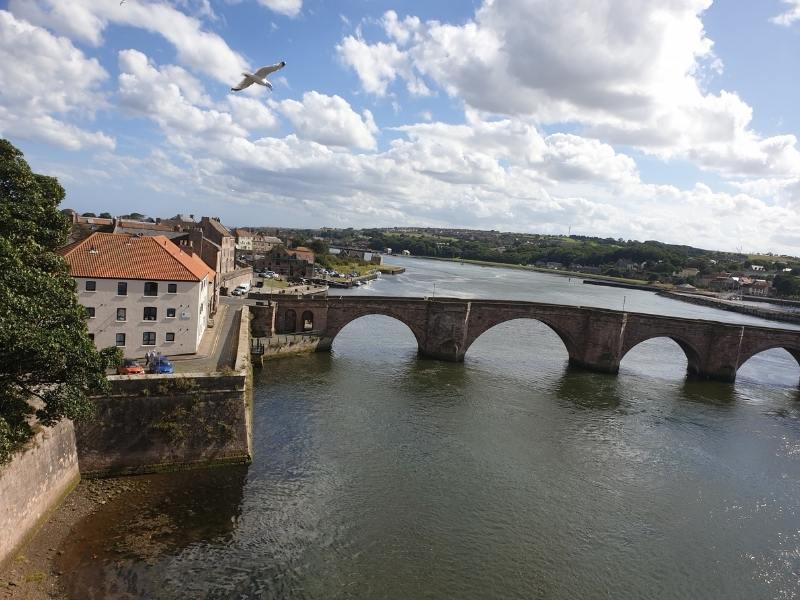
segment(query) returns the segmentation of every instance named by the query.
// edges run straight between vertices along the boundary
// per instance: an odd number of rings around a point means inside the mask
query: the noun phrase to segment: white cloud
[[[7,11],[0,11],[0,126],[0,134],[45,141],[69,149],[78,149],[94,146],[112,148],[115,142],[112,138],[101,132],[90,132],[64,120],[67,116],[88,119],[92,118],[96,110],[105,106],[105,100],[99,88],[108,75],[95,58],[89,59],[66,38],[56,37],[46,30],[19,19]]]
[[[245,59],[231,49],[223,39],[215,33],[203,30],[202,22],[166,4],[129,1],[124,4],[107,0],[71,0],[67,3],[60,0],[10,0],[9,8],[13,13],[39,25],[50,28],[65,35],[99,47],[103,42],[103,32],[109,24],[137,27],[160,35],[175,47],[178,61],[196,71],[207,74],[221,82],[231,83],[247,65]]]
[[[800,19],[800,0],[782,0],[784,4],[788,5],[787,9],[782,13],[770,19],[770,21],[778,25],[785,26],[789,26]]]
[[[250,132],[261,131],[271,131],[277,128],[279,124],[278,120],[274,113],[261,101],[254,99],[240,96],[228,95],[227,100],[235,121],[244,125]]]
[[[329,146],[352,147],[373,150],[378,145],[374,136],[378,131],[370,111],[366,110],[359,116],[344,99],[336,95],[329,96],[313,91],[304,93],[302,102],[290,99],[274,102],[273,106],[291,122],[299,137]]]
[[[258,0],[259,4],[263,5],[273,11],[290,17],[294,17],[298,15],[302,8],[302,0]]]
[[[388,84],[396,78],[399,70],[406,68],[406,56],[393,44],[382,43],[368,44],[362,39],[348,35],[337,47],[337,51],[344,64],[354,69],[358,76],[364,89],[368,92],[381,96],[385,95]]]
[[[151,118],[159,124],[172,142],[178,145],[184,145],[183,136],[202,136],[218,143],[234,136],[245,136],[248,130],[235,122],[231,114],[214,109],[203,110],[191,103],[179,84],[175,80],[174,76],[179,67],[171,66],[158,69],[149,62],[147,56],[136,50],[127,50],[119,52],[119,105],[134,114]],[[179,80],[187,80],[187,75]]]
[[[661,158],[687,157],[700,167],[728,174],[764,176],[779,173],[800,173],[800,154],[790,137],[763,138],[751,129],[752,110],[735,92],[706,93],[701,82],[708,73],[721,69],[721,61],[713,54],[713,44],[704,31],[701,16],[712,0],[629,0],[622,2],[523,0],[486,0],[472,20],[456,25],[407,17],[401,19],[389,10],[381,21],[387,40],[369,43],[360,37],[346,36],[337,48],[342,62],[356,72],[366,92],[385,96],[396,79],[404,80],[409,90],[424,77],[470,107],[492,114],[531,117],[542,123],[580,123],[587,134],[608,143],[630,145]]]

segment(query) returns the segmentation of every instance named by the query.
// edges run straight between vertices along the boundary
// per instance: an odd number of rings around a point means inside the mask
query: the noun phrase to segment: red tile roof
[[[71,276],[75,277],[179,281],[200,281],[208,275],[211,280],[216,273],[196,255],[187,253],[163,236],[142,237],[123,234],[94,233],[84,239],[64,247],[58,251],[68,262]]]

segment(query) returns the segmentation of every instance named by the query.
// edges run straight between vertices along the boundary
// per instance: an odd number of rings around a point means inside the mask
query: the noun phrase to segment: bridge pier
[[[425,349],[420,346],[418,352],[419,356],[428,359],[439,360],[449,362],[464,362],[465,353],[455,350],[451,352],[440,350],[442,349],[432,350]]]
[[[569,356],[569,366],[593,372],[608,374],[617,374],[619,370],[619,361],[609,360],[595,361],[589,362],[577,357]]]

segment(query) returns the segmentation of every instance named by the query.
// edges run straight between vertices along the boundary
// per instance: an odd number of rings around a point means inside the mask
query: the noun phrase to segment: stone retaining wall
[[[16,454],[10,463],[0,467],[0,565],[10,558],[20,546],[26,542],[80,480],[73,424],[68,420],[63,420],[52,428],[48,428],[35,435],[25,449]]]
[[[247,463],[251,461],[249,405],[247,373],[231,375],[190,374],[182,376],[171,375],[119,376],[111,377],[112,391],[107,395],[94,398],[97,407],[95,420],[75,425],[80,472],[84,476],[103,476],[196,468],[231,463]]]

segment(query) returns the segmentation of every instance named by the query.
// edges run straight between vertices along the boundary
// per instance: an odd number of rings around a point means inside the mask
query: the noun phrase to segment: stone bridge
[[[753,355],[772,348],[785,348],[800,364],[800,330],[788,330],[575,306],[520,301],[366,296],[330,296],[315,298],[281,298],[264,306],[253,306],[253,329],[256,336],[303,332],[312,332],[320,336],[319,350],[330,348],[337,334],[351,321],[366,315],[386,315],[406,324],[417,340],[420,355],[448,361],[461,361],[472,344],[481,334],[498,324],[515,319],[535,319],[549,326],[562,340],[568,352],[570,364],[599,372],[616,373],[625,354],[640,343],[653,338],[666,337],[675,341],[686,354],[689,374],[703,378],[733,382],[739,367]]]

